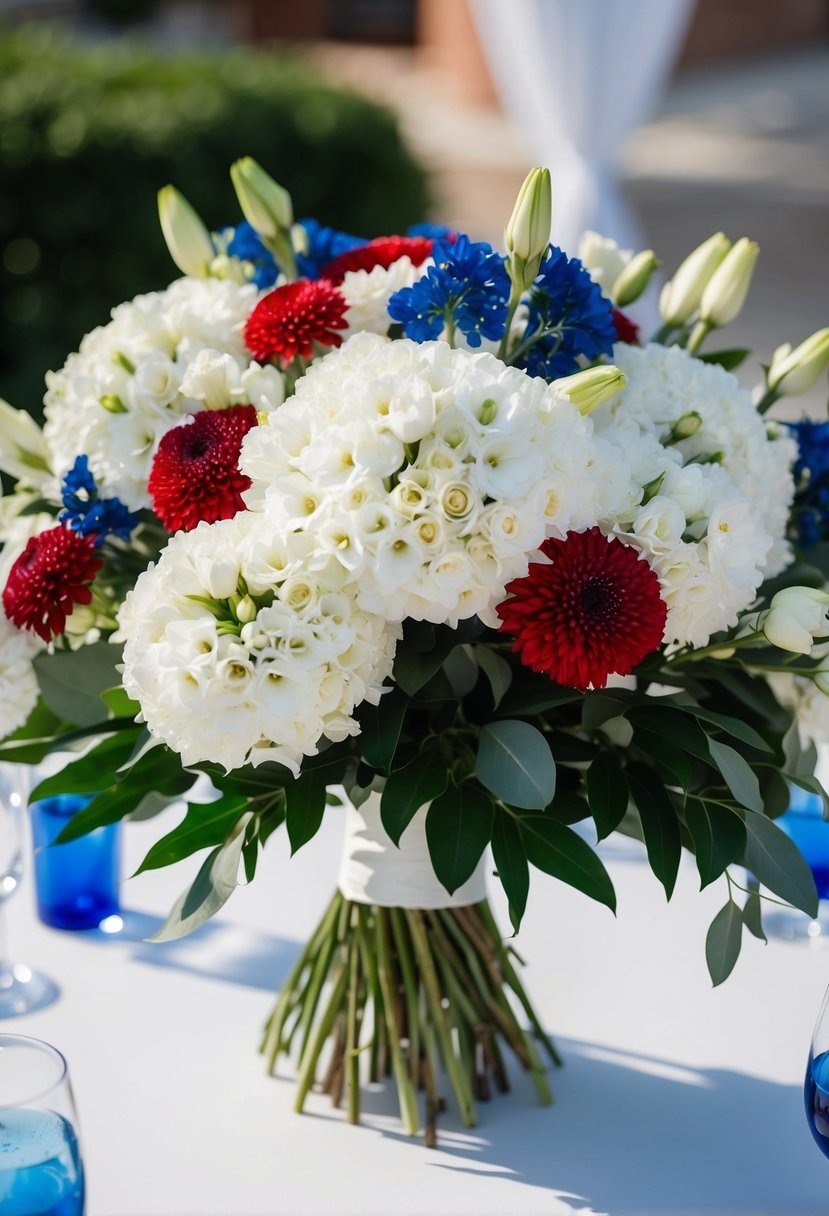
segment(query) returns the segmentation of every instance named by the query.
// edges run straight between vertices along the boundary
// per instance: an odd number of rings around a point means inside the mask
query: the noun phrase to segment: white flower
[[[243,326],[259,295],[254,285],[217,280],[183,278],[163,291],[139,297],[114,309],[111,323],[86,335],[78,352],[70,356],[60,372],[47,374],[44,436],[54,474],[62,479],[80,453],[88,455],[90,468],[103,495],[119,497],[132,511],[150,506],[146,483],[160,438],[190,414],[202,408],[218,409],[249,402],[261,410],[271,410],[281,403],[284,392],[282,378],[275,368],[264,368],[251,361],[242,337]]]
[[[138,703],[150,731],[181,755],[184,765],[213,760],[229,770],[274,759],[298,774],[303,755],[315,755],[322,737],[337,740],[359,732],[352,712],[364,699],[378,704],[384,681],[391,672],[398,629],[357,606],[353,593],[341,587],[337,562],[321,562],[311,571],[306,564],[307,538],[301,534],[269,538],[261,516],[244,512],[235,517],[173,536],[156,564],[140,575],[118,615],[124,650],[123,685]]]
[[[384,335],[388,333],[391,322],[387,309],[390,298],[398,290],[411,286],[424,275],[431,264],[431,259],[416,267],[408,256],[402,256],[388,267],[376,266],[369,270],[347,271],[339,288],[349,307],[345,317],[348,324],[347,334],[368,332]]]
[[[25,723],[36,704],[39,696],[39,688],[32,661],[40,647],[33,635],[18,629],[9,622],[0,607],[0,740],[5,738]]]
[[[829,635],[829,593],[805,586],[793,586],[784,588],[773,596],[768,610],[760,618],[759,625],[768,640],[781,649],[795,653],[810,654],[815,636]]]
[[[591,230],[586,230],[580,239],[577,256],[595,283],[599,285],[607,298],[612,298],[613,285],[633,256],[633,250],[620,248],[616,241]]]

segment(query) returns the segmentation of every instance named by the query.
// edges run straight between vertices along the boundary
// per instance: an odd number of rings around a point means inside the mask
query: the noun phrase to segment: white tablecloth
[[[238,890],[220,917],[192,938],[162,946],[143,942],[195,869],[192,863],[125,882],[126,930],[118,937],[48,931],[34,917],[31,875],[7,909],[14,954],[48,972],[62,987],[61,999],[49,1008],[1,1025],[51,1041],[66,1053],[74,1080],[89,1178],[89,1216],[533,1216],[698,1213],[825,1214],[829,1209],[829,1165],[811,1141],[802,1110],[802,1078],[813,1025],[829,974],[829,952],[796,943],[746,943],[735,973],[723,987],[712,990],[704,962],[705,927],[726,897],[718,885],[700,895],[694,865],[685,863],[670,905],[633,844],[604,851],[619,897],[619,918],[562,885],[535,874],[527,917],[518,944],[528,964],[525,979],[567,1062],[552,1078],[557,1101],[551,1109],[536,1106],[533,1089],[514,1068],[515,1092],[479,1106],[480,1127],[465,1132],[451,1110],[443,1117],[437,1151],[405,1136],[396,1119],[394,1088],[367,1096],[365,1126],[351,1128],[323,1097],[313,1096],[303,1117],[292,1114],[293,1083],[266,1077],[256,1044],[272,995],[331,894],[338,861],[340,814],[331,810],[324,831],[291,861],[284,832],[272,837],[254,885]],[[125,827],[127,873],[160,831],[158,821]]]

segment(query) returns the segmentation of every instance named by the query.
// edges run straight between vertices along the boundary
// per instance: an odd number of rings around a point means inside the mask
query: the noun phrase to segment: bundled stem
[[[339,1106],[345,1093],[348,1121],[360,1121],[360,1055],[365,1052],[368,1081],[393,1074],[406,1133],[414,1136],[422,1127],[418,1091],[425,1091],[425,1143],[435,1145],[437,1115],[445,1106],[438,1089],[440,1068],[451,1086],[465,1127],[477,1124],[476,1101],[489,1099],[493,1087],[500,1093],[510,1089],[503,1048],[509,1047],[523,1068],[530,1072],[541,1103],[553,1102],[542,1054],[555,1066],[562,1062],[527,998],[487,902],[460,908],[425,911],[354,904],[337,893],[284,985],[265,1030],[262,1046],[271,1073],[275,1073],[280,1056],[294,1054],[300,1067],[295,1109],[300,1112],[315,1083]],[[526,1014],[532,1030],[522,1028],[514,1007],[516,1003]],[[327,1060],[321,1072],[320,1061],[327,1050]]]

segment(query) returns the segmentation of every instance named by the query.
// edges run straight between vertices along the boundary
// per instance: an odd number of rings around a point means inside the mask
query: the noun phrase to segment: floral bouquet
[[[726,897],[705,942],[712,979],[719,984],[735,965],[743,928],[762,938],[761,900],[769,893],[813,913],[818,900],[809,867],[775,820],[788,806],[790,782],[817,793],[814,737],[829,670],[815,639],[828,638],[822,431],[763,418],[777,396],[811,388],[829,361],[829,330],[776,354],[754,399],[731,374],[746,351],[700,351],[711,333],[740,312],[758,248],[717,234],[689,256],[662,292],[662,329],[646,346],[625,310],[644,291],[658,263],[650,250],[634,256],[589,233],[577,259],[550,245],[550,173],[530,173],[505,231],[505,256],[463,234],[436,227],[366,241],[293,217],[289,195],[249,159],[231,170],[245,221],[212,235],[172,187],[160,193],[162,229],[184,279],[120,307],[48,381],[45,429],[6,406],[2,465],[18,482],[3,504],[3,654],[5,759],[37,764],[50,749],[81,753],[34,791],[91,794],[64,839],[135,814],[145,817],[191,792],[183,820],[152,847],[141,868],[152,869],[210,850],[158,937],[181,937],[218,910],[283,822],[295,851],[314,835],[326,814],[345,819],[345,850],[335,896],[281,991],[263,1039],[270,1069],[291,1054],[299,1067],[297,1110],[316,1082],[358,1120],[361,1082],[393,1074],[407,1132],[424,1127],[430,1144],[447,1082],[467,1126],[491,1088],[508,1089],[508,1056],[530,1071],[542,1102],[551,1100],[546,1065],[558,1061],[487,902],[486,872],[502,883],[517,933],[535,866],[614,909],[614,886],[591,842],[617,831],[642,839],[652,871],[671,897],[683,847],[694,855],[703,887],[720,880]]]

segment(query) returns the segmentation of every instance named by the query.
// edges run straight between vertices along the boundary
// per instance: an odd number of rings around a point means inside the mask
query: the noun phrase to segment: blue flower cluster
[[[796,488],[792,517],[796,534],[791,538],[803,548],[810,548],[820,541],[829,539],[829,422],[817,423],[805,420],[798,423],[786,424],[799,445],[799,455],[793,470]]]
[[[530,374],[552,379],[574,373],[580,368],[575,356],[581,355],[589,362],[611,353],[616,336],[612,315],[612,306],[577,258],[569,259],[561,249],[551,246],[531,290],[528,302],[528,319],[525,341],[538,332],[539,338],[528,349],[520,363]]]
[[[407,337],[419,342],[439,338],[445,326],[454,327],[464,334],[471,348],[480,346],[482,337],[498,341],[505,332],[510,291],[510,282],[505,266],[505,260],[486,243],[472,243],[466,235],[458,235],[455,241],[438,241],[433,248],[434,265],[412,286],[399,290],[391,296],[388,307],[390,317],[401,324]]]
[[[312,218],[300,220],[299,225],[304,231],[308,248],[303,252],[298,252],[296,258],[299,271],[304,278],[318,279],[324,267],[335,258],[352,249],[366,244],[366,239],[356,237],[322,225]]]
[[[89,468],[87,455],[80,455],[62,481],[62,500],[65,509],[59,514],[59,522],[66,525],[81,535],[94,537],[95,547],[99,547],[110,534],[126,541],[140,521],[138,515],[129,511],[125,505],[116,497],[105,499],[99,498],[95,479]]]
[[[234,228],[224,228],[223,235],[232,234],[227,246],[228,255],[251,263],[255,269],[251,280],[261,291],[273,286],[276,280],[279,268],[272,254],[263,243],[257,231],[246,221],[242,221]]]

